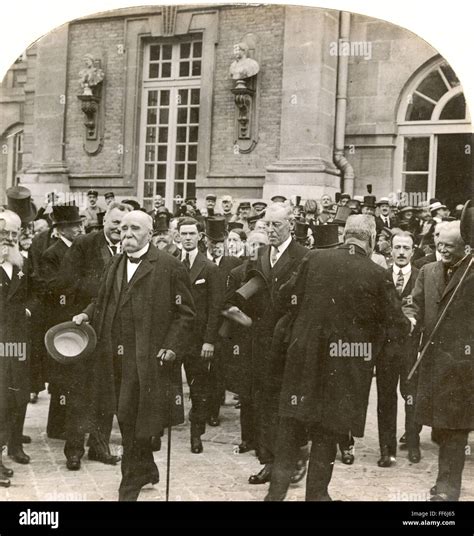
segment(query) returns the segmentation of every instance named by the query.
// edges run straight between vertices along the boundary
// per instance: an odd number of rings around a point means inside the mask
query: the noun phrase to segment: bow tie
[[[146,254],[140,257],[134,258],[129,256],[127,257],[129,262],[134,263],[132,264],[137,264],[144,258]]]

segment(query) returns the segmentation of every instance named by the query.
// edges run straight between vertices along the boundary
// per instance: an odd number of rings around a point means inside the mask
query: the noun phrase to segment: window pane
[[[160,105],[163,106],[168,106],[169,104],[170,91],[168,90],[162,90],[160,96]]]
[[[144,186],[144,197],[153,197],[153,182],[149,182],[145,181]]]
[[[175,167],[176,172],[175,173],[175,180],[184,180],[185,166],[184,164],[176,164]]]
[[[180,46],[180,58],[188,58],[190,55],[191,44],[189,43],[182,43]]]
[[[178,145],[176,149],[176,161],[185,161],[186,159],[186,154],[185,156],[186,150],[186,146],[184,145]]]
[[[182,182],[175,182],[174,189],[174,194],[175,198],[177,196],[184,197],[184,183]]]
[[[202,53],[202,42],[194,42],[193,47],[193,57],[197,58],[201,57]]]
[[[165,195],[165,191],[166,183],[164,182],[157,182],[156,185],[156,194],[154,195],[160,195],[164,197]]]
[[[178,93],[178,105],[186,105],[188,102],[188,90],[186,89],[180,89]]]
[[[196,179],[196,164],[188,164],[188,180],[193,181]]]
[[[187,182],[186,187],[186,197],[189,197],[196,196],[196,190],[195,183],[193,182]]]
[[[152,163],[155,159],[155,146],[153,145],[146,145],[145,158],[146,161],[152,161]]]
[[[191,108],[190,113],[190,123],[198,123],[199,121],[199,108]]]
[[[429,146],[430,142],[428,137],[406,137],[404,141],[404,164],[403,171],[428,171],[429,167]]]
[[[189,141],[192,142],[197,142],[198,140],[198,127],[190,127],[189,130]]]
[[[166,180],[166,165],[164,164],[159,164],[156,166],[157,170],[157,180]]]
[[[177,141],[180,142],[186,142],[186,127],[178,127],[177,130]]]
[[[421,174],[417,175],[407,174],[404,177],[404,192],[412,192],[414,193],[427,192],[428,180],[428,174]]]
[[[167,62],[162,64],[162,72],[161,74],[162,78],[169,78],[171,75],[171,63]]]
[[[149,164],[145,164],[145,180],[153,180],[154,178],[154,166]]]
[[[150,47],[150,59],[151,61],[155,61],[160,59],[160,45],[153,45],[151,46]]]
[[[201,74],[201,61],[193,61],[192,70],[192,76],[200,76]]]
[[[466,103],[465,98],[463,94],[459,94],[450,100],[444,107],[440,116],[440,120],[455,119],[466,119]]]
[[[168,124],[169,113],[169,109],[165,108],[161,108],[163,109],[160,109],[159,123],[160,125],[164,125]]]
[[[149,143],[155,143],[156,141],[156,128],[154,127],[147,127],[146,132],[146,142]]]
[[[192,89],[191,92],[191,104],[199,104],[200,100],[200,90],[198,89]]]
[[[178,109],[178,121],[177,119],[178,124],[185,124],[187,121],[187,108],[182,108]]]
[[[158,92],[156,91],[149,91],[148,96],[148,106],[157,106],[157,102]]]
[[[413,93],[412,99],[412,103],[408,107],[406,117],[406,121],[417,121],[430,120],[434,107],[434,105],[421,97]]]
[[[147,116],[147,123],[148,125],[152,125],[156,124],[157,118],[157,113],[156,109],[148,109]]]
[[[189,76],[189,70],[190,66],[189,62],[182,62],[180,63],[179,76],[181,77],[185,77]]]
[[[459,79],[458,78],[453,70],[448,64],[441,66],[441,69],[446,77],[451,87],[456,87],[460,85]]]
[[[166,161],[167,159],[167,145],[162,145],[164,146],[158,146],[158,161]]]
[[[436,101],[438,101],[444,93],[446,93],[448,90],[438,71],[437,70],[430,73],[421,83],[418,87],[417,90],[427,96]]]
[[[149,78],[158,78],[159,76],[159,64],[157,63],[151,63],[149,67]]]
[[[171,59],[172,49],[172,45],[163,45],[162,50],[162,58],[166,60],[167,60]]]
[[[188,149],[188,161],[193,161],[191,162],[197,161],[197,145],[190,145]]]
[[[159,136],[158,141],[161,143],[166,143],[168,140],[168,128],[164,127],[160,127],[162,128],[159,128]]]

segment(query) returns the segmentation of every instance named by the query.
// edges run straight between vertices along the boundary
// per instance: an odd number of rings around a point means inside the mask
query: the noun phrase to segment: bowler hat
[[[228,231],[230,231],[234,229],[242,229],[244,228],[244,224],[242,222],[238,222],[236,221],[234,222],[229,222],[228,225]]]
[[[68,365],[80,362],[92,353],[96,347],[97,339],[95,331],[91,325],[87,323],[83,323],[79,325],[71,321],[52,326],[45,334],[45,345],[48,352],[51,357],[61,364]]]
[[[346,222],[348,218],[352,213],[352,212],[351,208],[346,205],[347,206],[338,206],[337,209],[335,217],[332,223],[338,225],[345,226]]]
[[[53,205],[52,212],[53,226],[64,224],[71,224],[82,223],[82,219],[79,213],[79,208],[74,204],[69,204],[67,205]]]
[[[133,209],[134,210],[140,210],[140,204],[138,201],[131,199],[126,199],[122,201],[122,203],[130,205]]]
[[[8,209],[16,213],[20,218],[23,224],[31,222],[35,219],[37,212],[36,208],[31,200],[31,193],[28,188],[21,186],[15,186],[7,189],[7,203]]]
[[[221,242],[225,240],[227,234],[226,231],[226,222],[225,218],[210,217],[206,219],[206,228],[205,235],[211,240],[215,242]]]
[[[320,225],[313,227],[314,241],[314,249],[322,249],[334,247],[340,245],[339,238],[339,226],[333,223],[334,224]]]
[[[252,320],[249,316],[244,313],[236,306],[233,306],[229,308],[222,311],[221,315],[225,317],[226,320],[231,320],[237,323],[246,327],[250,327],[252,324]],[[220,336],[228,336],[229,330],[228,331],[229,323],[225,321],[219,333]],[[224,324],[226,328],[223,328]]]
[[[115,198],[115,196],[114,192],[107,192],[104,194],[104,198],[106,199],[111,198]]]
[[[474,248],[474,207],[472,207],[471,200],[468,200],[464,206],[461,214],[460,225],[460,230],[461,236],[466,245],[468,245],[472,248]]]

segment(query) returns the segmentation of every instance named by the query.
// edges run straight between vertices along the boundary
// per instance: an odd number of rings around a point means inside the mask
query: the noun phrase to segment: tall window
[[[452,205],[461,202],[467,198],[472,178],[472,170],[470,171],[471,148],[469,134],[471,128],[469,113],[460,83],[454,71],[443,59],[439,58],[424,69],[410,82],[403,92],[398,117],[399,130],[397,168],[395,174],[395,180],[401,191],[419,195],[419,199],[437,197]]]
[[[195,195],[199,124],[202,42],[196,38],[173,43],[156,43],[148,45],[145,50],[140,149],[140,178],[141,194],[145,208],[151,208],[154,195],[164,196],[167,207],[173,208],[177,200]]]

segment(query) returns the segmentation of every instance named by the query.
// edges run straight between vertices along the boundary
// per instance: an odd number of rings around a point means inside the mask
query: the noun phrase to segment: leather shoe
[[[353,454],[352,454],[350,450],[344,450],[342,451],[341,452],[341,457],[342,463],[347,465],[351,465],[353,464],[355,459]]]
[[[30,444],[31,442],[31,437],[27,435],[22,435],[21,439],[21,443],[24,444]]]
[[[89,449],[88,455],[88,459],[92,461],[97,461],[107,465],[115,465],[119,462],[121,458],[113,455],[109,453],[97,453],[95,450]]]
[[[238,453],[240,454],[253,450],[255,450],[255,446],[251,443],[250,442],[242,441],[240,445],[238,447]]]
[[[272,466],[274,464],[268,463],[263,468],[258,474],[252,475],[250,476],[248,480],[249,484],[264,484],[270,481],[271,478]]]
[[[10,487],[11,483],[11,482],[8,478],[4,478],[0,477],[0,487],[6,487],[4,488]]]
[[[296,466],[295,470],[293,473],[290,478],[290,482],[291,484],[295,484],[301,481],[305,476],[307,472],[307,464],[306,462],[302,460],[298,460]]]
[[[208,421],[209,426],[216,427],[220,425],[220,421],[219,421],[218,417],[210,417]]]
[[[13,469],[7,467],[2,464],[4,463],[0,463],[0,472],[4,477],[8,478],[13,476],[14,474],[14,473]]]
[[[66,466],[68,470],[75,471],[79,470],[81,466],[81,461],[79,457],[75,456],[71,456],[71,457],[67,459]]]
[[[396,463],[396,458],[395,456],[390,454],[388,448],[384,446],[381,450],[381,456],[377,463],[379,467],[384,467],[382,468],[390,467]]]
[[[30,456],[29,456],[24,452],[22,448],[12,452],[9,451],[8,453],[12,460],[20,464],[29,464],[30,462]]]
[[[203,446],[200,437],[191,437],[191,452],[195,454],[198,454],[203,452]]]
[[[410,448],[408,452],[408,458],[410,462],[415,464],[420,462],[421,458],[421,453],[419,448],[417,447],[413,447],[415,448]]]

